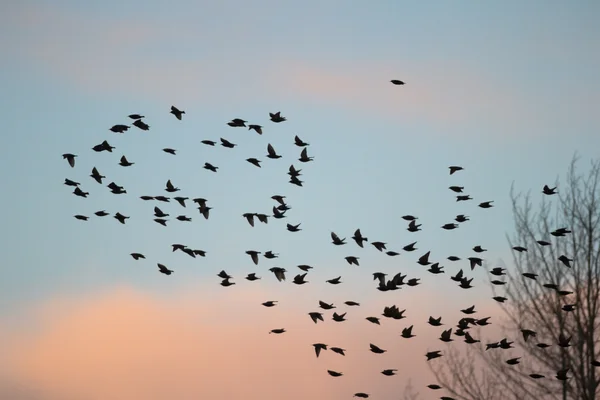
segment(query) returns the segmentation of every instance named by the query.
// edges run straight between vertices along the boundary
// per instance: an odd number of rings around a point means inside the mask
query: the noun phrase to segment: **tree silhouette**
[[[596,398],[600,381],[595,370],[600,350],[600,202],[600,159],[593,160],[588,174],[579,173],[577,168],[578,157],[574,156],[567,173],[565,186],[558,186],[557,195],[543,195],[537,211],[532,205],[531,192],[524,196],[511,191],[515,228],[515,234],[506,237],[513,251],[513,267],[506,270],[505,296],[508,300],[500,305],[506,317],[502,325],[503,332],[513,343],[514,350],[498,349],[486,349],[485,339],[480,336],[486,328],[478,328],[470,334],[482,338],[482,343],[466,346],[465,352],[455,348],[445,352],[445,363],[430,363],[430,368],[440,383],[457,399],[481,400],[510,399],[564,399],[591,400]],[[568,369],[569,379],[563,381],[556,378],[557,371]],[[513,366],[505,364],[507,359],[521,356],[521,363]],[[525,340],[522,329],[534,330],[536,335]],[[571,338],[568,348],[558,345],[561,338]],[[560,260],[562,255],[572,260],[568,266]],[[537,273],[536,279],[526,278],[523,273]],[[543,379],[532,379],[531,373],[544,375]],[[564,305],[574,305],[572,311],[565,310]],[[513,250],[517,246],[525,247],[528,251]],[[540,348],[538,343],[547,343],[550,347]],[[565,228],[572,233],[561,232],[559,228]],[[550,245],[542,245],[537,241],[547,241]],[[544,284],[555,284],[556,288],[549,288]],[[491,285],[495,294],[495,285]]]

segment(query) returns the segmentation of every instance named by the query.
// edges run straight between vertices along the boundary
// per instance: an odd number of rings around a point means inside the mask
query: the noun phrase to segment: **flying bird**
[[[164,274],[167,275],[171,275],[174,271],[169,269],[164,265],[160,263],[157,263],[158,269],[159,267],[159,272]]]
[[[299,161],[304,163],[308,162],[313,161],[314,157],[309,157],[307,152],[307,148],[305,147],[301,152],[300,158],[298,159]]]
[[[122,133],[126,132],[129,128],[129,126],[120,124],[119,124],[111,127],[109,130],[115,133]]]
[[[260,161],[261,163],[261,161],[255,158],[249,158],[245,160],[259,168],[261,168]]]
[[[77,155],[69,153],[66,153],[62,155],[63,159],[66,159],[71,167],[74,168],[75,164],[75,159],[77,156]]]
[[[304,147],[309,145],[310,144],[303,141],[296,135],[294,139],[295,145],[299,147]]]
[[[338,235],[336,233],[332,232],[331,233],[332,243],[335,245],[343,245],[347,243],[345,242],[346,238],[340,239]]]
[[[236,144],[235,144],[223,138],[220,138],[221,144],[224,147],[229,148],[233,148],[238,145]]]
[[[236,118],[226,124],[230,126],[231,127],[246,127],[246,123],[247,121],[237,118]]]
[[[557,187],[551,188],[547,185],[544,185],[543,190],[543,194],[548,195],[553,195],[557,193],[556,188],[557,190]]]
[[[279,123],[287,120],[286,119],[286,118],[281,116],[279,111],[275,113],[269,113],[270,119],[272,122]]]
[[[127,167],[135,164],[128,161],[126,157],[123,155],[120,160],[119,165],[124,166],[122,167]]]
[[[171,110],[170,113],[174,115],[178,120],[182,120],[182,115],[185,114],[185,111],[180,110],[174,106],[171,106]]]
[[[260,125],[248,125],[248,130],[254,130],[256,132],[260,135],[262,135],[262,126]]]
[[[272,145],[269,143],[267,147],[267,151],[268,153],[266,157],[272,159],[277,159],[283,157],[280,155],[278,155]]]
[[[464,168],[460,166],[451,166],[449,167],[448,167],[450,171],[449,174],[451,175],[458,171],[463,170]]]
[[[148,131],[150,126],[144,122],[140,119],[136,120],[132,123],[132,124],[142,130],[147,131]]]

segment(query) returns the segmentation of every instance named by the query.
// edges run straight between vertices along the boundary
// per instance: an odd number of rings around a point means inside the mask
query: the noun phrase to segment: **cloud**
[[[179,102],[204,101],[209,102],[245,100],[256,97],[257,92],[274,99],[301,100],[313,104],[344,108],[381,117],[401,120],[414,119],[436,123],[464,123],[475,120],[518,120],[533,108],[525,103],[520,93],[477,71],[467,63],[445,60],[443,64],[408,61],[373,60],[369,62],[338,59],[322,60],[292,60],[283,55],[277,57],[267,56],[258,50],[256,57],[260,62],[242,63],[228,51],[209,41],[198,27],[182,22],[176,28],[163,22],[144,19],[104,19],[100,16],[65,10],[23,6],[17,9],[15,31],[27,30],[18,48],[30,62],[92,94],[113,94]],[[232,26],[219,35],[223,40],[257,34],[245,23],[243,29]],[[403,79],[408,83],[401,87],[392,86],[389,79]],[[198,56],[198,48],[209,47],[202,57]],[[198,38],[193,46],[191,38]]]
[[[50,299],[29,312],[29,328],[11,332],[4,326],[0,352],[6,355],[3,360],[4,391],[11,386],[43,395],[31,399],[143,399],[242,398],[246,399],[275,398],[297,399],[312,398],[345,399],[358,390],[383,395],[395,393],[411,378],[418,388],[432,382],[422,355],[429,346],[442,346],[431,339],[439,334],[419,323],[420,315],[408,322],[383,319],[381,327],[363,321],[363,314],[371,312],[365,307],[347,310],[349,322],[333,323],[327,311],[325,323],[314,325],[306,314],[306,309],[290,296],[285,304],[269,309],[259,306],[269,296],[261,289],[234,288],[214,292],[197,287],[172,295],[152,295],[123,286],[83,297]],[[348,349],[346,358],[327,351],[317,360],[311,347],[316,341]],[[409,343],[398,336],[402,328],[414,322],[419,335]],[[368,343],[374,343],[390,351],[380,356],[368,352]],[[399,377],[385,377],[378,372],[387,368],[399,368]],[[341,371],[346,375],[336,380],[327,375],[326,369]],[[268,330],[285,326],[288,332],[281,335],[269,335]]]
[[[346,107],[358,112],[378,115],[384,118],[407,120],[414,119],[440,123],[462,124],[477,120],[516,120],[531,111],[531,107],[526,107],[522,94],[515,90],[496,85],[497,80],[492,79],[465,63],[446,60],[443,65],[426,65],[408,61],[403,63],[381,60],[377,62],[341,62],[317,65],[299,61],[285,61],[273,68],[270,76],[277,77],[270,82],[277,83],[274,89],[290,98],[300,97],[317,104]],[[407,83],[403,86],[394,86],[389,79],[401,79]]]

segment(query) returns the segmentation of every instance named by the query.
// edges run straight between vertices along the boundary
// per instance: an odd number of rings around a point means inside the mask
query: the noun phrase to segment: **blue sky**
[[[308,275],[313,298],[331,288],[322,281],[342,274],[348,280],[333,295],[387,302],[386,295],[375,291],[369,273],[382,270],[424,277],[422,289],[438,299],[452,298],[446,309],[490,295],[481,271],[473,275],[482,282],[470,293],[458,292],[446,275],[432,276],[415,265],[414,259],[430,249],[436,262],[452,254],[467,258],[476,243],[488,248],[487,261],[511,260],[504,234],[511,231],[510,183],[539,197],[542,186],[564,173],[575,151],[582,155],[582,169],[600,148],[599,109],[600,32],[596,21],[600,6],[592,1],[415,2],[381,1],[356,5],[340,1],[121,2],[29,1],[0,5],[0,73],[3,156],[0,165],[5,192],[0,201],[5,211],[2,237],[5,273],[0,283],[0,313],[16,317],[29,306],[59,295],[77,295],[121,284],[157,294],[173,293],[194,281],[206,285],[206,292],[222,290],[215,274],[223,268],[236,277],[239,286],[250,285],[241,277],[258,269],[266,295],[277,285],[267,267],[281,265],[296,274],[295,264],[312,264],[316,269]],[[185,197],[205,197],[214,208],[207,222],[190,206],[185,210],[174,204],[160,208],[170,213],[193,216],[193,223],[172,222],[165,229],[152,221],[153,202],[142,202],[138,196],[163,194],[166,180],[171,179]],[[384,241],[392,251],[418,240],[418,252],[394,258],[350,244],[337,248],[330,243],[330,230],[349,238],[357,227],[370,239]],[[270,212],[273,194],[286,195],[291,206],[287,219],[250,228],[241,215],[246,212]],[[143,113],[151,131],[143,133],[134,127],[123,136],[107,131],[114,124],[127,123],[129,113]],[[88,177],[93,167],[128,190],[128,195],[115,196]],[[179,242],[209,251],[205,260],[171,252],[170,244]],[[281,253],[276,263],[263,259],[255,268],[243,251],[251,249]],[[304,165],[296,161],[301,150],[292,144],[295,133],[307,142],[315,162]],[[237,117],[265,126],[263,136],[225,124]],[[303,169],[304,188],[288,185],[286,172],[291,163]],[[100,209],[132,216],[125,226],[92,215]],[[462,184],[475,201],[457,204],[447,186]],[[463,212],[473,219],[451,233],[438,228]],[[424,231],[410,234],[400,217],[405,214],[418,215]],[[199,141],[223,137],[239,145],[234,149],[205,147]],[[90,198],[77,198],[63,183],[65,177],[80,182]],[[112,154],[91,152],[91,147],[105,140],[117,148]],[[280,111],[289,120],[277,125],[268,120],[268,112]],[[266,160],[266,143],[272,143],[283,159]],[[349,267],[342,258],[350,254],[361,256],[361,267]],[[157,273],[156,261],[176,270],[170,278]],[[171,104],[187,111],[181,122],[168,113]],[[78,155],[74,170],[60,156],[67,151]],[[147,254],[146,262],[134,262],[128,254],[134,250]],[[299,234],[285,231],[285,221],[302,224]],[[260,170],[243,161],[250,156],[265,160]],[[116,165],[123,154],[136,165],[128,169]],[[220,167],[217,175],[201,168],[206,160]],[[465,170],[448,177],[448,165],[464,165]],[[493,199],[495,208],[482,211],[476,204]],[[444,262],[449,273],[467,265]],[[91,215],[89,222],[75,221],[73,214]],[[179,150],[175,157],[162,153],[164,146]],[[407,84],[401,87],[390,85],[389,79],[403,79]]]

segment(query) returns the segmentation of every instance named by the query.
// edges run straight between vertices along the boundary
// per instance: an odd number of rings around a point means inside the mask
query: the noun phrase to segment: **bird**
[[[324,321],[323,316],[323,314],[319,312],[309,312],[309,316],[310,316],[312,320],[315,324],[320,320],[320,321]]]
[[[261,161],[255,158],[247,158],[246,161],[254,165],[259,168],[261,168],[260,161],[261,163]]]
[[[89,192],[85,192],[82,190],[77,186],[76,186],[73,192],[75,195],[80,197],[87,198],[87,197],[89,194]]]
[[[402,81],[401,80],[393,79],[392,79],[390,82],[395,85],[403,85],[406,83]]]
[[[439,351],[435,351],[427,352],[426,355],[427,361],[429,361],[436,358],[442,357],[441,351],[437,350]]]
[[[272,122],[279,123],[287,120],[286,119],[286,118],[281,116],[279,111],[275,113],[269,113],[270,119]]]
[[[149,130],[150,126],[144,122],[140,119],[136,119],[132,124],[142,130],[147,131]]]
[[[359,257],[352,256],[348,256],[344,258],[350,265],[355,264],[353,265],[359,266],[359,261],[358,263]]]
[[[268,270],[272,272],[273,272],[278,281],[280,282],[285,280],[285,274],[286,270],[282,268],[278,267],[274,267]]]
[[[129,126],[120,124],[119,124],[111,127],[109,130],[115,133],[122,133],[126,132],[129,128]]]
[[[491,203],[494,201],[485,201],[487,202],[483,202],[479,204],[479,207],[486,209],[484,208],[490,208],[494,206]]]
[[[294,277],[293,282],[294,284],[301,285],[307,283],[308,283],[305,279],[307,273],[303,273],[305,274],[299,274]]]
[[[159,267],[159,272],[164,274],[167,275],[171,275],[174,271],[169,269],[164,265],[160,263],[157,263],[158,269]]]
[[[335,353],[339,354],[343,356],[345,356],[345,351],[347,350],[337,347],[330,347],[329,350],[333,351]]]
[[[557,187],[551,188],[547,185],[544,185],[542,192],[543,194],[548,195],[553,195],[557,193],[556,188],[557,190]]]
[[[207,162],[206,161],[203,167],[203,168],[209,170],[213,172],[217,172],[217,170],[219,167],[214,166],[211,164]]]
[[[412,334],[413,325],[403,329],[401,335],[404,338],[408,339],[417,336]]]
[[[62,155],[63,159],[66,159],[71,167],[74,168],[75,166],[75,159],[77,156],[77,155],[69,153],[66,153]]]
[[[376,354],[382,354],[386,352],[387,350],[382,349],[375,345],[371,343],[370,346],[370,351]]]
[[[346,241],[346,238],[340,239],[338,235],[335,232],[331,232],[332,243],[335,245],[342,245],[346,244],[345,239]]]
[[[93,167],[92,172],[90,176],[91,177],[97,181],[98,183],[102,184],[102,179],[106,177],[102,175],[98,172],[98,171],[96,167]]]
[[[268,153],[266,157],[272,159],[277,159],[283,157],[280,155],[278,155],[272,145],[269,143],[267,147],[267,153]]]
[[[131,217],[120,214],[122,213],[117,212],[114,216],[114,218],[118,220],[121,224],[125,224],[126,219],[128,219]]]
[[[304,163],[308,162],[313,161],[314,157],[309,157],[307,152],[307,148],[305,147],[301,152],[300,158],[298,159],[299,161]]]
[[[184,197],[179,196],[172,198],[177,201],[182,207],[186,208],[186,206],[185,201],[188,200],[188,197]]]
[[[112,152],[112,150],[116,147],[111,146],[105,139],[103,142],[97,145],[92,148],[95,152],[104,152],[102,151]]]
[[[421,265],[425,266],[431,264],[431,262],[429,262],[430,251],[429,251],[423,255],[418,259],[418,263]]]
[[[167,153],[174,155],[176,155],[176,150],[171,148],[163,148],[162,150]]]
[[[304,147],[309,145],[309,143],[307,143],[301,140],[297,134],[294,139],[295,145],[299,147]]]
[[[362,236],[360,229],[357,229],[354,233],[353,237],[351,238],[356,242],[358,246],[362,248],[363,246],[363,242],[365,242],[368,240],[367,238]]]
[[[69,179],[65,178],[65,180],[64,184],[68,186],[72,186],[75,187],[80,185],[80,183],[78,182],[73,181]]]
[[[175,187],[172,183],[170,179],[166,182],[166,187],[165,191],[169,192],[170,193],[176,192],[180,190],[180,189]]]
[[[230,126],[231,127],[246,127],[246,123],[247,121],[237,118],[236,118],[226,124]]]
[[[377,241],[373,242],[370,243],[375,247],[375,248],[381,252],[384,250],[386,250],[386,244],[388,244],[383,242]]]
[[[462,214],[458,215],[457,215],[455,219],[456,222],[462,223],[470,220],[469,217]]]
[[[447,230],[452,230],[458,228],[458,224],[453,223],[449,223],[444,225],[440,228]]]
[[[258,254],[259,256],[260,252],[252,250],[249,250],[245,253],[251,256],[251,258],[255,265],[258,265],[259,259]]]
[[[268,259],[273,259],[278,257],[280,255],[276,253],[271,252],[273,251],[268,251],[264,253],[263,256]]]
[[[134,163],[129,162],[125,156],[126,155],[123,155],[120,160],[119,165],[124,166],[122,167],[126,167],[136,164]]]
[[[416,224],[416,220],[411,220],[407,229],[410,232],[416,232],[421,230],[420,227],[423,224]]]
[[[178,120],[182,120],[182,115],[185,114],[185,111],[180,110],[174,106],[171,106],[171,108],[170,113],[174,115]]]
[[[572,265],[570,264],[573,260],[564,255],[562,255],[558,257],[558,260],[562,262],[566,267],[571,268],[572,268]]]
[[[261,125],[257,125],[253,124],[254,125],[248,125],[248,130],[254,130],[256,132],[260,135],[262,135],[262,127]]]
[[[297,232],[303,230],[298,227],[302,224],[300,223],[296,225],[290,224],[288,222],[287,226],[287,230],[291,232]]]
[[[327,350],[327,345],[322,343],[315,343],[313,345],[316,355],[317,359],[318,358],[321,351],[323,350]]]
[[[409,252],[416,250],[418,249],[416,248],[415,247],[415,246],[417,242],[413,242],[403,247],[403,250]]]
[[[450,166],[449,169],[449,174],[452,175],[456,172],[459,171],[463,170],[464,168],[460,166]]]
[[[223,138],[220,138],[221,144],[224,147],[229,148],[233,148],[238,145],[236,144],[235,144]]]
[[[339,276],[339,277],[327,280],[326,279],[326,283],[329,283],[333,285],[336,285],[341,283],[341,276]]]
[[[145,116],[138,114],[131,114],[127,116],[130,117],[128,118],[135,120],[139,120],[143,118],[145,118]]]

